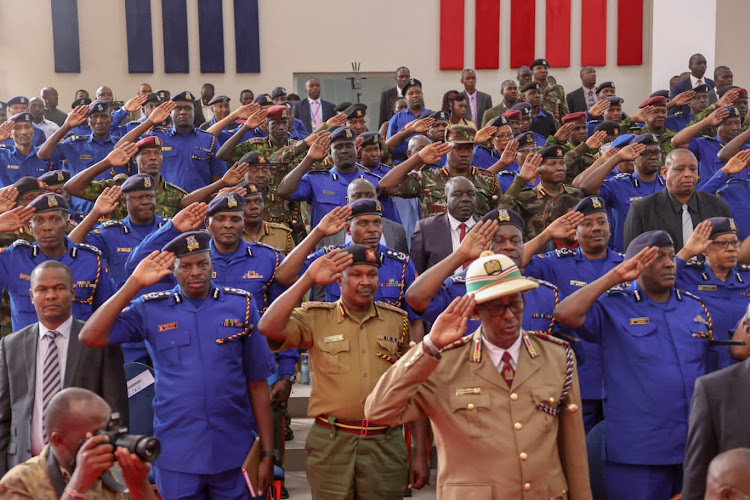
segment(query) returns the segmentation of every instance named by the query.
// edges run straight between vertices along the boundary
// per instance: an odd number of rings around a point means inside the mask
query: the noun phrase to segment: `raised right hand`
[[[310,277],[315,285],[326,286],[334,282],[342,276],[344,269],[352,264],[353,260],[353,256],[348,252],[343,252],[339,249],[335,249],[314,261],[305,273],[309,277]]]
[[[498,223],[495,219],[491,221],[480,221],[469,231],[461,242],[458,250],[467,262],[474,260],[480,257],[482,252],[489,249],[492,243],[494,236],[498,229]]]
[[[423,148],[419,153],[420,161],[425,164],[435,164],[442,156],[447,154],[452,148],[449,143],[440,142],[436,143],[430,144]]]
[[[89,109],[89,105],[82,105],[76,107],[67,117],[64,122],[63,127],[67,127],[69,129],[76,127],[86,122],[88,115]]]
[[[325,236],[331,236],[337,234],[346,227],[346,220],[351,214],[351,208],[348,204],[344,206],[336,207],[325,215],[318,224],[316,228],[320,229]]]
[[[462,337],[467,328],[467,322],[474,309],[476,304],[473,294],[469,294],[455,298],[445,310],[437,318],[429,334],[432,341],[436,348],[441,349]]]
[[[621,263],[612,270],[617,276],[620,283],[636,280],[648,266],[654,262],[657,256],[659,249],[658,247],[645,247],[637,254],[631,258]]]
[[[130,161],[138,152],[138,147],[133,143],[125,141],[108,154],[106,158],[111,167],[119,167],[127,165]]]
[[[194,202],[189,205],[176,214],[172,220],[173,226],[182,233],[199,229],[203,226],[204,220],[208,212],[208,207],[206,203],[200,202]]]
[[[163,278],[173,273],[170,269],[175,260],[175,254],[172,252],[162,252],[155,250],[138,264],[131,277],[139,284],[141,288],[147,287],[156,284]]]

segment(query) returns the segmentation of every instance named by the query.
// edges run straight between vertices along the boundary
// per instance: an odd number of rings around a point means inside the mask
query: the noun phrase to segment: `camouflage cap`
[[[451,125],[446,128],[445,135],[445,142],[456,144],[474,144],[474,139],[477,131],[472,127],[464,125]]]

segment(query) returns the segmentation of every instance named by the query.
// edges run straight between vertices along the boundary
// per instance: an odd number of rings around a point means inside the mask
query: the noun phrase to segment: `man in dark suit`
[[[454,177],[445,184],[445,193],[448,212],[419,220],[413,233],[410,256],[417,270],[420,274],[445,258],[457,249],[465,236],[477,222],[473,215],[476,208],[476,190],[472,182],[464,177]]]
[[[305,89],[307,93],[307,98],[299,101],[294,106],[294,117],[302,121],[308,131],[313,131],[322,124],[335,115],[336,111],[335,106],[333,103],[320,99],[320,84],[318,80],[314,78],[309,78],[305,84]]]
[[[127,424],[128,400],[122,353],[118,346],[94,349],[83,346],[77,337],[85,322],[72,317],[72,302],[74,295],[73,278],[70,269],[59,261],[49,260],[38,265],[30,274],[30,295],[39,321],[5,337],[0,342],[0,474],[40,453],[47,441],[42,422],[44,409],[56,393],[66,387],[79,387],[89,389],[104,398],[116,412],[120,413]]]
[[[715,81],[709,78],[704,77],[707,66],[706,58],[701,54],[693,54],[689,60],[689,67],[691,74],[686,78],[676,83],[671,89],[670,99],[674,99],[679,94],[686,91],[691,90],[697,86],[705,84],[709,86],[709,105],[714,103],[718,100],[714,90],[716,86]],[[682,106],[674,106],[669,109],[669,114],[673,114],[680,111],[687,115],[691,111],[687,104]]]
[[[585,66],[580,71],[580,78],[582,86],[575,90],[567,94],[566,99],[570,113],[581,112],[585,112],[598,101],[596,94],[596,69],[590,66]]]
[[[631,240],[642,233],[654,230],[665,230],[673,239],[676,253],[682,248],[697,224],[711,217],[731,217],[729,206],[725,201],[716,196],[695,190],[699,177],[698,162],[694,154],[686,149],[675,149],[667,155],[662,172],[666,182],[666,189],[633,202],[624,224],[624,247],[628,246]]]
[[[394,106],[395,102],[399,97],[403,97],[402,89],[404,84],[411,78],[410,71],[407,67],[403,66],[396,70],[394,78],[398,86],[386,90],[381,93],[380,103],[379,128],[384,123],[390,120],[394,113]]]
[[[466,112],[464,118],[473,122],[478,130],[481,123],[485,111],[493,107],[491,96],[476,89],[476,72],[472,69],[463,69],[461,76],[461,82],[464,87],[462,94],[466,96],[467,104]]]
[[[750,387],[750,359],[740,363],[701,377],[696,380],[689,418],[689,426],[684,463],[684,475],[682,496],[683,500],[703,499],[706,486],[707,470],[712,459],[722,452],[740,447],[750,447],[750,402],[746,396]],[[743,323],[750,320],[746,315]]]

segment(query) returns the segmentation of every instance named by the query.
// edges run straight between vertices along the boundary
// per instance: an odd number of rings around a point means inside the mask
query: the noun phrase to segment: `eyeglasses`
[[[739,250],[741,243],[739,240],[733,240],[731,241],[713,241],[712,244],[716,246],[718,248],[722,250],[726,250],[730,245],[734,248]]]
[[[503,134],[495,135],[494,138],[497,139],[511,139],[514,137],[512,133],[506,133],[508,134]]]
[[[508,309],[515,314],[522,313],[524,309],[524,301],[516,301],[505,305],[501,304],[493,303],[489,303],[481,304],[481,307],[485,308],[488,312],[494,315],[504,315]]]
[[[648,157],[657,157],[661,155],[661,151],[659,150],[655,151],[643,151],[641,154],[641,156]]]

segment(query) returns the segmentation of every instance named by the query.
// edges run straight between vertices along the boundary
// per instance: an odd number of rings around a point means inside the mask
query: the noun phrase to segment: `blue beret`
[[[609,81],[602,83],[596,87],[596,93],[600,93],[603,89],[610,88],[615,89],[615,86],[613,82]]]
[[[109,113],[110,109],[110,102],[105,99],[97,99],[89,104],[89,114],[98,113]]]
[[[287,95],[286,89],[282,87],[275,87],[272,91],[270,97],[273,99]]]
[[[155,190],[155,180],[149,173],[138,173],[127,178],[121,187],[123,193],[131,192],[132,191]]]
[[[211,105],[219,103],[229,103],[231,99],[227,96],[221,95],[216,95],[218,96],[214,96],[209,102],[208,105]]]
[[[534,60],[528,68],[532,69],[536,66],[540,66],[549,67],[549,62],[545,59],[540,58]]]
[[[91,104],[92,100],[88,97],[81,97],[81,98],[74,100],[71,105],[71,109],[74,109],[79,106],[85,105],[87,106]]]
[[[525,115],[530,115],[531,108],[531,104],[526,102],[520,102],[511,107],[511,110],[517,110],[521,112],[522,116]]]
[[[674,243],[670,235],[665,230],[653,230],[640,234],[631,241],[626,250],[624,258],[629,259],[633,257],[644,248],[653,246],[661,248],[664,247],[673,247]]]
[[[620,148],[629,145],[635,136],[635,135],[631,133],[629,134],[624,134],[619,136],[611,143],[611,147],[616,148]]]
[[[421,89],[422,87],[422,83],[417,79],[411,78],[406,82],[402,88],[401,96],[405,96],[407,92],[407,91],[410,87],[417,86]]]
[[[174,102],[186,102],[193,103],[195,100],[195,98],[191,92],[187,91],[183,91],[175,95],[171,100]]]
[[[597,196],[587,196],[579,201],[575,207],[573,211],[580,212],[585,216],[595,213],[602,212],[606,212],[606,207],[605,203],[603,199]]]
[[[383,211],[383,207],[379,200],[375,199],[363,198],[350,203],[352,211],[351,215],[346,219],[348,220],[361,215],[382,215]]]
[[[352,265],[371,265],[379,268],[381,265],[381,259],[376,250],[364,245],[354,244],[343,248],[342,252],[350,253],[353,257]]]
[[[70,179],[70,172],[66,170],[52,170],[47,172],[46,172],[39,177],[39,180],[43,182],[48,185],[58,185],[63,184]]]
[[[253,103],[259,104],[262,106],[269,105],[273,105],[273,101],[269,94],[265,93],[257,96],[256,97],[253,101]]]
[[[69,211],[69,206],[67,201],[63,196],[52,193],[46,193],[38,196],[31,202],[27,205],[36,209],[36,213],[41,213],[56,210]]]
[[[191,231],[179,235],[166,244],[161,250],[163,252],[173,252],[177,258],[192,254],[206,251],[210,251],[210,243],[211,237],[209,233],[205,231]]]
[[[708,94],[709,90],[709,86],[705,84],[704,84],[696,86],[692,90],[697,94]]]
[[[711,223],[711,233],[710,238],[712,239],[720,235],[724,234],[733,233],[737,233],[737,228],[733,218],[725,217],[712,217],[712,218],[705,219]]]
[[[611,106],[621,106],[624,101],[624,99],[616,96],[610,96],[603,99],[609,102]]]
[[[499,115],[491,120],[487,125],[488,126],[493,126],[498,127],[505,126],[509,126],[509,118],[503,115]]]
[[[165,101],[170,100],[171,96],[171,95],[170,91],[162,89],[163,90],[158,90],[154,93],[163,101]]]
[[[29,100],[27,97],[23,96],[16,96],[9,99],[6,103],[8,107],[15,105],[27,105],[29,104]]]
[[[208,215],[211,216],[219,212],[242,212],[244,209],[244,199],[236,193],[229,192],[231,193],[225,193],[217,196],[208,204]]]
[[[346,141],[355,142],[355,134],[352,128],[348,127],[340,127],[331,133],[330,138],[332,142],[339,141]]]
[[[533,131],[528,131],[518,135],[515,139],[519,142],[519,148],[527,146],[532,146],[537,147],[536,139],[535,135]]]
[[[14,115],[8,118],[8,121],[13,121],[17,123],[25,122],[30,123],[32,123],[32,117],[30,113],[28,112],[22,112]]]
[[[432,118],[436,120],[437,121],[449,121],[450,117],[450,114],[442,110],[438,111],[428,114],[428,118]]]
[[[512,210],[508,209],[493,209],[481,218],[482,221],[489,221],[498,220],[498,226],[511,225],[516,227],[523,232],[525,225],[523,218],[519,214]]]
[[[630,143],[631,144],[643,144],[647,146],[654,145],[659,147],[659,137],[653,134],[646,133],[648,134],[641,134],[634,137]]]
[[[24,176],[17,180],[13,185],[18,191],[18,197],[34,191],[40,191],[42,192],[47,191],[47,187],[44,182],[39,179],[35,177],[28,176]]]
[[[380,134],[376,132],[368,132],[361,133],[357,138],[362,138],[362,147],[367,146],[375,145],[379,145]]]
[[[348,106],[343,112],[347,118],[361,118],[365,117],[367,108],[366,104],[359,103],[355,103]]]
[[[617,123],[610,121],[603,121],[596,125],[593,132],[604,131],[609,135],[619,135],[620,127]]]
[[[151,92],[152,93],[148,93],[146,97],[147,97],[146,101],[144,105],[151,103],[157,103],[157,104],[162,102],[161,98],[155,93]]]
[[[563,158],[565,154],[565,150],[562,146],[552,145],[553,146],[548,146],[542,149],[540,153],[543,159],[558,159]]]
[[[0,101],[0,111],[5,112],[7,108],[7,103],[2,101]]]
[[[651,98],[656,97],[662,97],[669,98],[669,90],[657,90],[652,93],[649,97]]]

